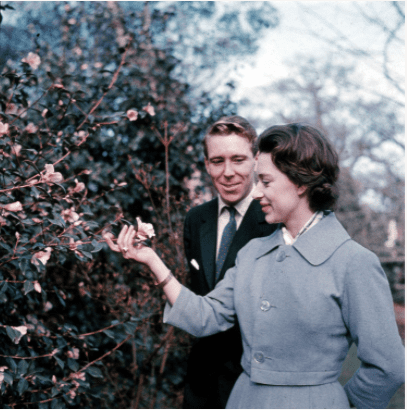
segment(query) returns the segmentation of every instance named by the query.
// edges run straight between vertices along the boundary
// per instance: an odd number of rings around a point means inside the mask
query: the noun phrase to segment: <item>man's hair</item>
[[[214,136],[228,136],[232,134],[236,134],[236,135],[246,139],[251,145],[253,155],[255,155],[257,151],[257,135],[256,131],[252,125],[244,118],[239,116],[226,116],[228,117],[223,117],[210,126],[207,131],[204,138],[204,154],[207,159],[208,157],[208,152],[207,143],[208,139]]]
[[[311,210],[316,211],[334,209],[338,196],[336,184],[339,175],[338,156],[334,148],[324,135],[314,127],[304,124],[294,123],[269,127],[259,136],[259,153],[270,153],[273,164],[291,180],[295,185],[308,187],[306,192]]]

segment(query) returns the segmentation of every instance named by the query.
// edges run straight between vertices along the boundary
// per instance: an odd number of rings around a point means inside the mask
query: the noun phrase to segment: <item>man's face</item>
[[[229,205],[234,205],[246,197],[250,192],[254,183],[254,172],[255,160],[252,151],[250,142],[246,139],[235,134],[227,136],[215,136],[208,138],[207,143],[208,158],[205,158],[206,169],[209,174],[216,189],[225,203]]]

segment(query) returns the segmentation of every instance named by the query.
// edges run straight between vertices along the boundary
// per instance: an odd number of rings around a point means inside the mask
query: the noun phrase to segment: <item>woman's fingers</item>
[[[113,241],[114,235],[110,232],[103,234],[103,237],[108,245],[112,250],[116,252],[120,252],[120,251],[119,247],[115,244],[114,243]]]
[[[126,234],[128,229],[128,227],[126,224],[122,229],[118,237],[117,243],[119,248],[122,253],[123,251],[123,250],[126,246],[124,240]]]
[[[133,240],[135,236],[136,232],[133,226],[130,226],[125,236],[124,241],[125,243],[127,248],[129,248],[133,246]]]

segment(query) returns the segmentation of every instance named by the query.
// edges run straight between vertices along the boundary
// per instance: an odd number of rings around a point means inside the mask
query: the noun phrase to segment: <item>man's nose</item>
[[[263,196],[263,193],[261,187],[261,181],[259,181],[256,185],[254,189],[252,194],[254,199],[260,200]]]
[[[226,161],[225,164],[223,174],[226,177],[232,177],[235,173],[235,171],[232,163],[228,161]]]

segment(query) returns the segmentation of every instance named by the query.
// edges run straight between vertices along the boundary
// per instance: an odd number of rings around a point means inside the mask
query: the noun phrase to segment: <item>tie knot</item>
[[[230,215],[230,219],[235,219],[236,209],[233,207],[226,207],[226,208],[228,211]]]

